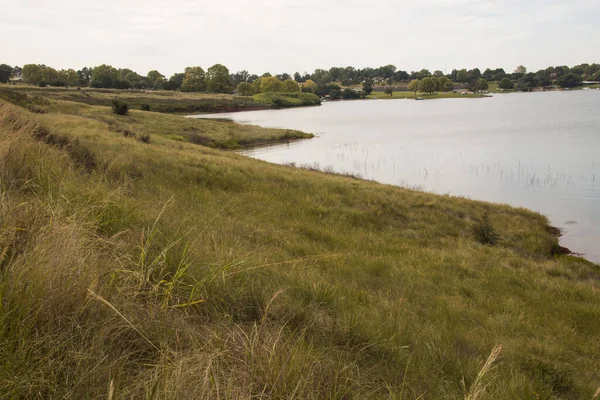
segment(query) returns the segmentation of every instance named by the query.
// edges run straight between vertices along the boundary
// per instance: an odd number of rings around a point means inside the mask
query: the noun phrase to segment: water
[[[428,191],[520,206],[538,211],[549,217],[551,224],[564,230],[561,244],[595,262],[600,261],[600,90],[583,91],[504,94],[482,99],[445,99],[425,101],[403,100],[368,100],[325,103],[320,107],[219,114],[219,118],[230,118],[238,122],[271,127],[292,128],[316,134],[317,138],[292,143],[247,150],[242,153],[268,162],[306,164],[354,174],[381,182],[422,189]]]

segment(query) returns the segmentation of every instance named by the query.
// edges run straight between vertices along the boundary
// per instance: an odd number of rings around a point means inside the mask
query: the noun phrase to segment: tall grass
[[[154,113],[131,111],[132,131],[153,134],[151,143],[142,143],[108,128],[114,117],[108,107],[77,108],[71,104],[48,104],[48,114],[38,114],[0,102],[0,393],[7,398],[128,398],[171,399],[256,398],[339,399],[358,398],[434,399],[593,398],[599,383],[599,267],[578,258],[552,255],[558,240],[547,231],[547,219],[530,211],[413,191],[352,178],[266,163],[173,139],[153,131]],[[493,246],[480,246],[471,229],[487,211],[502,241]],[[204,125],[208,135],[216,135],[220,125]]]

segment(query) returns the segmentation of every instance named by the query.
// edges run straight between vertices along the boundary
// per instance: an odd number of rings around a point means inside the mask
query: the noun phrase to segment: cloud
[[[143,73],[153,68],[170,75],[190,65],[201,65],[206,68],[215,63],[224,63],[232,70],[245,69],[258,73],[306,71],[338,65],[352,65],[359,67],[393,64],[404,70],[487,67],[513,68],[518,64],[526,64],[530,70],[553,64],[573,64],[596,61],[585,46],[574,46],[598,37],[597,17],[600,13],[600,2],[585,0],[533,0],[526,2],[511,0],[424,0],[409,3],[387,0],[357,1],[281,0],[277,2],[261,0],[178,1],[172,4],[154,0],[107,0],[100,2],[29,0],[12,1],[0,0],[0,25],[5,33],[0,38],[1,62],[16,64],[37,62],[63,68],[109,63],[119,67],[128,67]]]

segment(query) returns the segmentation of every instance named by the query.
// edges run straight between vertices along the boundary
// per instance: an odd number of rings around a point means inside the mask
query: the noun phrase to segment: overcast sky
[[[106,63],[121,68],[130,68],[142,74],[155,69],[168,76],[189,66],[199,65],[206,69],[216,63],[222,63],[232,71],[247,69],[252,73],[311,72],[316,68],[351,65],[359,68],[391,64],[408,71],[424,68],[450,71],[454,68],[504,68],[511,71],[521,63],[531,71],[550,66],[600,62],[600,0],[419,0],[415,1],[369,0],[277,0],[210,0],[206,1],[108,0],[95,1],[53,0],[0,0],[0,63],[15,65],[42,63],[60,69],[79,68]]]

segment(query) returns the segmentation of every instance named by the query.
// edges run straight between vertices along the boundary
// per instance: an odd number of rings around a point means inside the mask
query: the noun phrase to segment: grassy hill
[[[315,95],[303,93],[268,93],[258,94],[253,97],[211,93],[190,93],[174,91],[149,90],[145,91],[109,89],[49,87],[39,87],[23,85],[6,85],[0,84],[0,98],[9,101],[16,96],[23,95],[40,98],[47,100],[76,102],[90,105],[103,106],[110,106],[112,100],[117,98],[128,103],[130,108],[139,110],[144,108],[156,112],[182,114],[227,112],[315,105],[320,104],[320,99]]]
[[[582,259],[559,255],[559,246],[545,218],[528,210],[415,191],[342,176],[270,164],[176,138],[172,127],[192,127],[208,138],[286,136],[280,131],[138,111],[118,117],[106,107],[56,101],[43,104],[44,115],[0,101],[0,393],[7,398],[84,398],[211,399],[215,398],[314,399],[591,399],[600,384],[600,312],[600,268]],[[474,227],[491,228],[499,235],[496,246],[482,245],[474,234]]]

